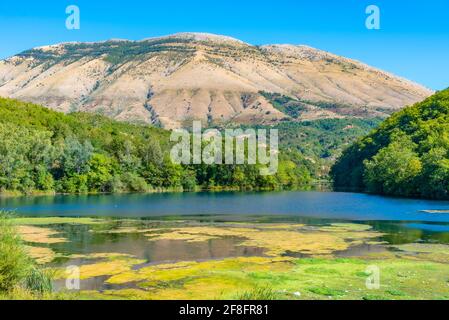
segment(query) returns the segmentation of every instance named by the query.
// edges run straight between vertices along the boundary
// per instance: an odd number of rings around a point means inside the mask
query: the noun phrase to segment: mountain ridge
[[[34,48],[4,60],[0,61],[0,96],[10,97],[41,104],[56,110],[66,112],[79,111],[98,112],[119,120],[159,123],[166,128],[177,128],[194,118],[209,123],[275,124],[281,121],[295,121],[354,116],[359,117],[386,116],[405,106],[421,100],[434,93],[425,87],[354,60],[342,57],[304,45],[273,45],[254,46],[230,37],[203,33],[180,33],[172,35],[136,41],[113,39],[102,42],[81,43],[64,43]],[[296,101],[299,117],[294,119],[277,108],[262,92],[286,96]]]

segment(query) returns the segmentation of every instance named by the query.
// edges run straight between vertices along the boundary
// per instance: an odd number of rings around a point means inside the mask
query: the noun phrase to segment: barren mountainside
[[[81,111],[98,112],[119,120],[140,121],[148,123],[159,123],[168,128],[180,127],[188,120],[199,119],[209,123],[220,123],[225,122],[269,124],[284,120],[301,120],[325,118],[385,116],[403,107],[424,99],[434,92],[419,85],[355,61],[305,46],[279,45],[253,46],[232,38],[201,33],[182,33],[175,35],[138,41],[117,40],[95,43],[67,43],[32,49],[0,62],[0,96],[15,98],[40,104],[62,112]],[[276,101],[280,98],[288,101],[281,109]]]

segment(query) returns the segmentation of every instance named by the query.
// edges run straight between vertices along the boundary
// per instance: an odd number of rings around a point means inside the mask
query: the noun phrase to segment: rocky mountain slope
[[[324,118],[385,116],[403,107],[424,99],[434,92],[419,85],[355,61],[305,46],[279,45],[253,46],[232,38],[208,34],[183,33],[170,36],[139,41],[113,40],[97,43],[67,43],[32,49],[0,62],[0,96],[10,97],[41,104],[56,110],[65,112],[78,111],[100,112],[115,119],[151,123],[159,123],[168,128],[179,127],[188,120],[199,119],[211,123],[233,122],[270,124],[283,120],[298,120]],[[269,98],[274,96],[287,98],[297,117],[293,117]]]

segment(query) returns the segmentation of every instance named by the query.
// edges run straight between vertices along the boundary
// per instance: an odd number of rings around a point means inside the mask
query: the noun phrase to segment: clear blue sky
[[[273,0],[217,0],[213,1],[185,0],[156,1],[148,0],[105,1],[101,0],[23,0],[19,1],[0,1],[0,58],[5,58],[32,47],[68,41],[97,41],[113,38],[140,39],[186,31],[205,32],[229,35],[253,44],[286,43],[308,45],[362,61],[418,82],[434,89],[442,89],[449,86],[449,0]],[[381,30],[368,30],[365,26],[365,7],[375,3],[381,10]],[[72,4],[78,5],[81,12],[81,29],[69,31],[65,27],[65,8]]]

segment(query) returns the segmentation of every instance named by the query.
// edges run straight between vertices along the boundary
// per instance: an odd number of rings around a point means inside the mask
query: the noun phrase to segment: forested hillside
[[[382,122],[382,118],[357,119],[359,118],[343,118],[341,119],[325,119],[295,122],[291,121],[283,122],[275,126],[256,126],[256,128],[263,128],[265,129],[274,128],[278,129],[280,147],[283,152],[302,159],[301,163],[305,166],[310,173],[313,180],[329,180],[329,172],[331,167],[342,153],[342,151],[350,145],[357,139],[367,134]],[[241,128],[248,128],[246,125]],[[280,104],[281,108],[285,105]]]
[[[295,188],[307,186],[311,179],[309,171],[303,164],[304,158],[297,152],[281,152],[278,173],[274,176],[260,176],[259,166],[247,165],[232,166],[226,165],[212,165],[183,166],[173,164],[169,156],[170,150],[169,131],[148,126],[118,122],[102,116],[83,113],[62,114],[36,105],[9,99],[0,99],[0,191],[5,192],[32,193],[37,192],[81,193],[94,192],[141,192],[166,189],[189,190],[200,189],[274,189]]]
[[[369,192],[383,194],[399,196],[416,196],[428,198],[443,199],[449,198],[449,88],[395,114],[385,121],[377,130],[355,143],[345,151],[332,170],[335,187],[347,189],[365,190]]]

